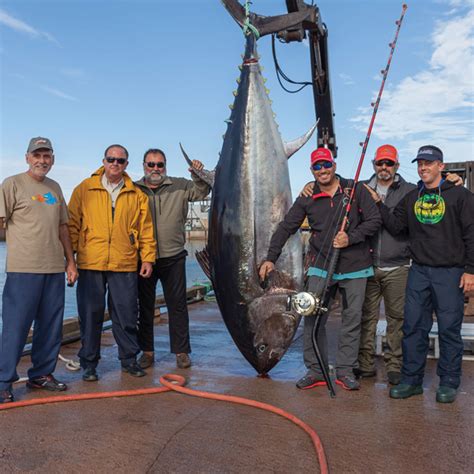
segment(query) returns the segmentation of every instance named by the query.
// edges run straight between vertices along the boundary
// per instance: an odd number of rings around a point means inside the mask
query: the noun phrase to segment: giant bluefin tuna
[[[315,127],[299,139],[286,144],[281,139],[261,72],[254,31],[249,30],[237,90],[214,177],[209,225],[208,257],[210,274],[218,304],[226,325],[235,343],[248,362],[261,374],[267,373],[282,357],[291,343],[300,320],[297,314],[287,309],[287,295],[301,289],[303,271],[301,236],[295,235],[289,239],[268,281],[263,284],[259,281],[258,267],[265,260],[271,236],[291,205],[292,201],[287,160],[295,152],[309,139]],[[242,7],[236,1],[223,1],[238,22],[243,26]],[[301,15],[292,14],[288,21],[301,22]],[[269,19],[265,18],[266,32],[271,32]],[[255,14],[252,28],[258,28],[258,18]],[[278,29],[282,26],[282,17],[277,17]],[[210,176],[200,175],[209,181]]]

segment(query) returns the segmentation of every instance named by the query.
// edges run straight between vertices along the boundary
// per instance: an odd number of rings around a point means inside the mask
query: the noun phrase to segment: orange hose
[[[240,397],[225,395],[185,388],[185,378],[179,375],[171,374],[167,374],[160,377],[160,382],[164,387],[118,391],[90,393],[86,394],[68,395],[48,397],[0,404],[0,411],[16,408],[37,405],[74,401],[132,396],[141,395],[147,395],[174,391],[188,395],[207,399],[225,401],[253,407],[268,411],[274,413],[291,421],[305,431],[310,437],[316,451],[320,466],[320,472],[323,474],[328,474],[328,466],[323,446],[319,437],[315,431],[308,425],[294,415],[272,405]]]

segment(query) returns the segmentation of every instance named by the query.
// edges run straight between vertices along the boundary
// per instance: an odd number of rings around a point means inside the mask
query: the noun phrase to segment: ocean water
[[[204,282],[208,282],[207,278],[200,267],[195,257],[195,251],[201,250],[205,245],[205,241],[197,240],[186,243],[186,248],[189,254],[186,260],[187,286],[188,287]],[[65,319],[75,317],[77,316],[76,291],[75,287],[73,288],[66,287],[65,310]],[[5,242],[0,242],[0,293],[2,295],[6,277],[5,270],[7,247]],[[157,288],[157,294],[161,294],[162,290],[161,283],[158,283]],[[2,313],[2,302],[0,298],[0,316]],[[0,317],[0,330],[2,322]]]

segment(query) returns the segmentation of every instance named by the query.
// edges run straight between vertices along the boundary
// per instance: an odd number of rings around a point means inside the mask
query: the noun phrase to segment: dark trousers
[[[64,308],[64,300],[65,280],[64,273],[46,274],[18,273],[8,272],[3,292],[2,333],[0,341],[0,390],[10,389],[12,383],[19,379],[16,368],[21,357],[27,338],[29,330],[34,320],[34,328],[31,357],[32,365],[28,372],[28,377],[32,379],[51,374],[55,369],[61,343]]]
[[[463,292],[459,285],[464,269],[453,267],[449,268],[425,266],[413,263],[410,269],[406,292],[403,331],[404,335],[402,344],[403,352],[402,383],[417,385],[422,384],[427,355],[429,348],[429,335],[433,322],[433,310],[437,318],[440,352],[440,357],[438,362],[437,373],[440,378],[440,385],[456,388],[460,385],[462,357],[464,347],[460,333],[463,319],[464,305]]]
[[[191,353],[189,333],[189,319],[186,300],[186,282],[185,263],[187,252],[184,251],[175,256],[157,259],[153,268],[152,276],[147,279],[138,276],[139,314],[139,322],[138,331],[140,348],[144,351],[150,352],[154,351],[154,316],[157,280],[161,281],[168,313],[171,352],[176,354],[181,353]]]
[[[79,352],[80,363],[83,368],[96,367],[100,358],[100,352],[101,336],[104,317],[106,292],[107,294],[107,304],[112,325],[112,331],[118,346],[118,353],[122,366],[127,366],[134,362],[139,351],[137,335],[137,274],[133,272],[117,272],[86,270],[80,270],[77,289],[77,299],[81,333],[81,348]]]

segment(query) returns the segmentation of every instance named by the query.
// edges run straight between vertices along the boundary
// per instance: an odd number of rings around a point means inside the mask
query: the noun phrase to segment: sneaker
[[[376,371],[374,370],[365,370],[358,368],[353,369],[353,371],[356,378],[368,378],[375,377],[376,375]]]
[[[344,390],[352,391],[360,389],[360,385],[358,381],[353,376],[347,375],[343,375],[345,376],[338,376],[336,379],[336,384],[341,386]]]
[[[191,360],[188,354],[186,353],[180,353],[176,355],[176,359],[177,367],[181,369],[185,369],[190,367],[191,365]]]
[[[99,377],[98,376],[95,368],[91,367],[87,367],[84,371],[83,376],[82,374],[82,379],[89,382],[98,381]]]
[[[139,359],[138,360],[138,365],[143,369],[145,369],[149,367],[154,364],[154,352],[143,352]]]
[[[314,388],[320,386],[327,386],[326,382],[322,377],[309,374],[308,374],[303,377],[297,381],[296,386],[298,389],[305,390]]]
[[[122,371],[131,375],[135,377],[142,377],[146,375],[146,372],[136,363],[138,362],[134,362],[131,364],[126,366],[122,366]]]
[[[6,389],[8,390],[0,390],[0,404],[5,403],[10,403],[14,401],[14,398],[11,390]]]
[[[26,382],[27,387],[31,389],[44,389],[50,391],[63,391],[67,390],[67,385],[59,381],[51,374],[50,375],[35,378],[30,380]]]
[[[389,371],[387,374],[388,380],[390,385],[399,385],[401,381],[401,373],[396,371]]]

